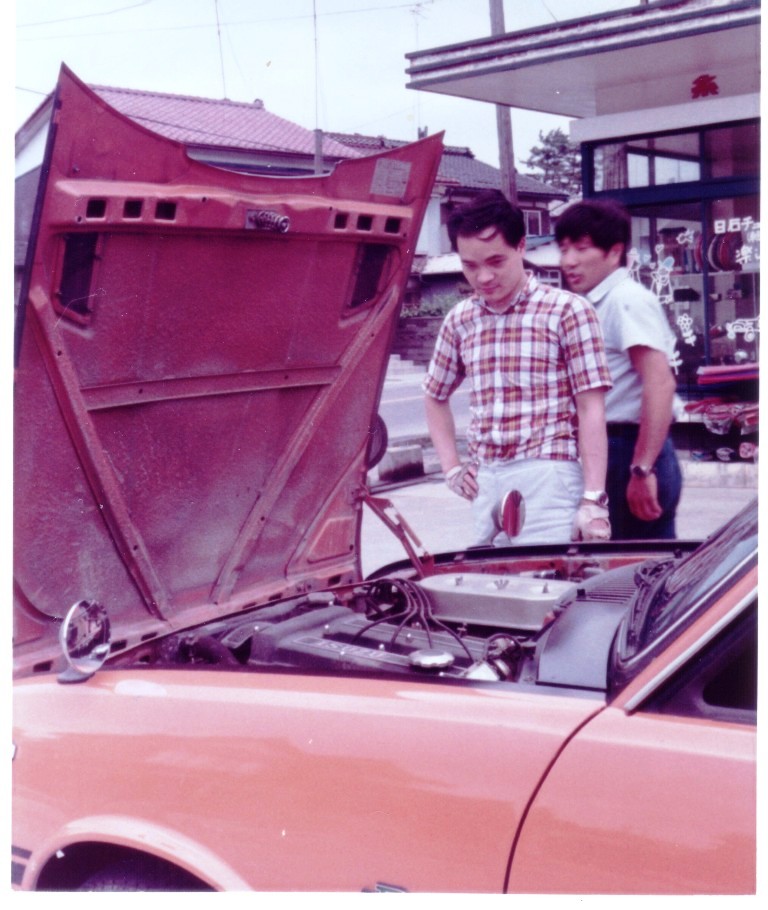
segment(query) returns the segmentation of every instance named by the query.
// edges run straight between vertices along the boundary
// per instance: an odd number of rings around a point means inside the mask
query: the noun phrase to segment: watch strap
[[[609,501],[607,493],[604,491],[598,491],[586,490],[582,495],[582,500],[593,503],[603,507],[607,507]]]

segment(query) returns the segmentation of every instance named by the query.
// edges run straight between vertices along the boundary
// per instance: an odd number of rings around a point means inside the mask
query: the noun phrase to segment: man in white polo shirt
[[[558,220],[555,231],[561,254],[561,264],[569,289],[593,302],[600,320],[613,387],[606,393],[606,416],[608,427],[608,456],[607,489],[613,539],[668,539],[676,537],[675,518],[682,485],[681,471],[670,433],[675,404],[676,382],[670,366],[675,340],[658,299],[645,287],[632,279],[626,266],[632,227],[628,213],[614,202],[587,200],[569,207]]]

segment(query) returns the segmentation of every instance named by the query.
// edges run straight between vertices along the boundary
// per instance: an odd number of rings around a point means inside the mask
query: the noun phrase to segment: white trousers
[[[531,459],[495,465],[481,465],[478,473],[479,493],[472,506],[475,529],[475,545],[487,545],[504,546],[509,544],[550,543],[570,542],[573,523],[584,489],[581,465],[574,461],[559,461],[548,459]],[[520,534],[512,540],[499,528],[494,517],[503,496],[510,490],[517,490],[522,494],[525,507],[525,521]]]

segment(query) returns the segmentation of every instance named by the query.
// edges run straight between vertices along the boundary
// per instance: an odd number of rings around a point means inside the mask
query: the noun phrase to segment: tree
[[[532,148],[528,159],[522,163],[535,172],[531,175],[554,187],[563,190],[571,196],[581,195],[581,157],[579,147],[558,127],[544,135],[543,131],[539,131],[539,138],[541,145]]]

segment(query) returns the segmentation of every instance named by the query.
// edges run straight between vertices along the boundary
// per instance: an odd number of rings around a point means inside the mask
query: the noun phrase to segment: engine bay
[[[469,680],[540,682],[538,667],[550,632],[570,614],[577,613],[575,640],[582,640],[591,633],[611,635],[633,598],[635,563],[607,571],[594,564],[566,577],[559,571],[508,573],[495,571],[441,572],[418,579],[390,576],[280,601],[143,644],[110,664],[164,668],[202,666],[228,670],[300,670],[306,672],[405,674]],[[568,661],[567,633],[557,637],[558,659]]]

